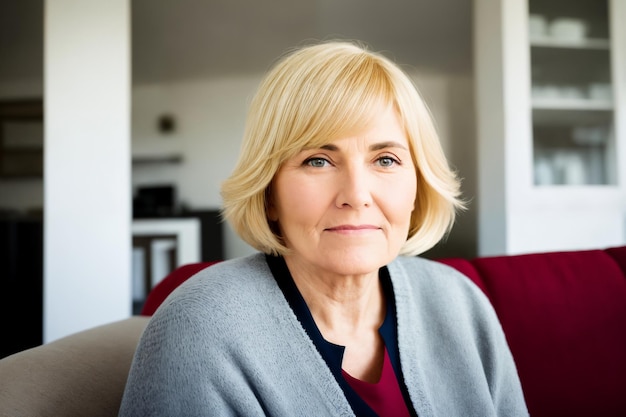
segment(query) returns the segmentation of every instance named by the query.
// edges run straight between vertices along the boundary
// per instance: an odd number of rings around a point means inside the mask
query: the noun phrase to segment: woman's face
[[[368,129],[357,134],[338,138],[319,148],[305,149],[285,162],[274,177],[269,213],[270,220],[277,221],[286,246],[293,250],[287,257],[290,263],[309,270],[342,275],[366,274],[376,271],[397,256],[407,236],[416,195],[417,180],[407,138],[394,107],[381,106]]]

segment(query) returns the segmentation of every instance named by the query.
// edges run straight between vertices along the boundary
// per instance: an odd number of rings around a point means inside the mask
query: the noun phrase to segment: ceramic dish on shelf
[[[585,22],[580,19],[561,17],[562,18],[557,18],[552,21],[549,26],[549,33],[552,38],[564,41],[583,41],[587,35],[587,26]]]
[[[606,101],[612,99],[612,86],[607,83],[593,83],[589,85],[588,92],[590,98],[596,100],[602,100]]]

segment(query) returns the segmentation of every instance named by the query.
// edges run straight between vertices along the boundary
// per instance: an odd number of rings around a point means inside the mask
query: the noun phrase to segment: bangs
[[[371,122],[375,113],[380,111],[380,107],[393,104],[393,96],[392,87],[385,71],[375,63],[366,62],[364,68],[358,68],[351,78],[343,79],[336,79],[334,84],[330,87],[328,96],[329,100],[328,105],[320,105],[311,116],[311,125],[309,131],[303,136],[311,138],[311,145],[320,145],[347,135],[357,133],[370,127]]]
[[[313,65],[307,68],[306,74],[301,74],[299,93],[293,97],[288,109],[282,113],[282,119],[292,121],[288,129],[290,134],[284,135],[276,148],[282,150],[282,161],[307,148],[318,148],[339,138],[358,133],[370,127],[376,113],[380,111],[380,106],[396,105],[394,86],[389,73],[378,57],[365,54],[360,51],[349,56],[338,55],[336,59],[326,61],[321,65]]]

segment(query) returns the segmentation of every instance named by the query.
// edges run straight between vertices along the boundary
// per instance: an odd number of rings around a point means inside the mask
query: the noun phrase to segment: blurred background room
[[[148,290],[176,266],[193,262],[228,259],[254,252],[220,220],[220,183],[230,174],[239,150],[248,102],[266,70],[289,48],[317,40],[357,39],[397,61],[410,74],[432,112],[448,159],[463,180],[462,191],[468,204],[448,238],[423,256],[434,258],[482,256],[611,247],[626,243],[626,31],[616,22],[626,16],[626,4],[620,0],[341,0],[25,0],[0,3],[0,251],[2,356],[91,326],[136,314]]]

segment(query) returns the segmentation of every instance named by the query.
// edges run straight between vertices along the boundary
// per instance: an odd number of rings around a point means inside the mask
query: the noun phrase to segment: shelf
[[[543,37],[541,38],[531,38],[530,43],[531,47],[550,48],[582,49],[610,50],[610,41],[607,39],[594,39],[590,38],[578,40],[571,40]]]
[[[532,109],[559,110],[570,110],[593,111],[613,111],[613,104],[612,100],[589,99],[583,98],[573,98],[545,97],[532,97]]]
[[[9,178],[15,179],[20,178],[42,178],[43,174],[43,99],[25,99],[23,100],[10,100],[0,102],[0,178],[4,179]]]
[[[478,232],[480,253],[528,253],[538,249],[550,251],[568,250],[574,247],[602,247],[624,238],[626,184],[623,170],[626,166],[624,116],[626,62],[624,58],[626,35],[621,17],[626,15],[626,0],[498,0],[474,2],[474,26],[476,76],[478,161],[478,220]],[[579,40],[567,42],[566,38]]]
[[[0,177],[6,178],[7,177],[15,178],[22,177],[41,177],[43,174],[43,154],[42,150],[32,149],[25,149],[5,150],[7,149],[0,151]]]
[[[169,155],[142,155],[144,156],[137,155],[132,157],[132,163],[137,165],[160,164],[176,164],[181,163],[183,159],[182,155],[174,154]]]
[[[610,109],[605,109],[599,108],[591,110],[588,108],[566,108],[544,107],[533,107],[532,114],[533,124],[537,126],[589,125],[606,124],[611,124],[613,120],[613,111]]]
[[[31,147],[9,148],[5,148],[0,151],[0,154],[5,155],[20,155],[24,154],[43,155],[43,148],[33,146]]]
[[[531,77],[533,85],[578,86],[586,89],[592,84],[601,84],[612,85],[611,62],[611,53],[609,49],[555,48],[532,48],[530,52],[531,58]]]
[[[0,103],[0,119],[13,120],[36,120],[38,121],[43,120],[43,99],[39,98],[31,98],[27,99],[3,100]]]

